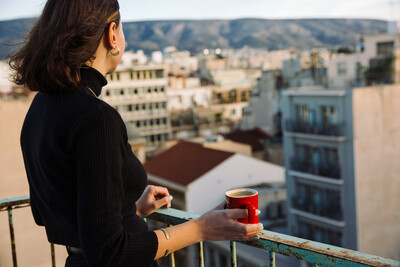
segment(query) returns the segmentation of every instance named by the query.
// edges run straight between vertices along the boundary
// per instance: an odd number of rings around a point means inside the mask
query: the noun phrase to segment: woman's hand
[[[263,225],[261,223],[255,224],[246,224],[238,222],[237,219],[247,217],[248,215],[247,209],[222,209],[224,205],[223,203],[216,208],[206,213],[197,219],[202,236],[203,240],[217,241],[228,240],[253,240],[253,241],[258,239],[257,233],[263,229]]]
[[[142,195],[136,202],[136,214],[141,217],[145,217],[153,213],[154,211],[163,206],[169,207],[171,202],[172,198],[169,193],[167,188],[153,185],[148,185],[144,191]]]

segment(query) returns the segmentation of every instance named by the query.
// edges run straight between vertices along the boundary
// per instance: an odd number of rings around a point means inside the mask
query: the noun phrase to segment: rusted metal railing
[[[308,240],[264,230],[261,231],[259,240],[251,241],[230,241],[231,259],[231,266],[237,266],[237,261],[236,244],[237,242],[268,251],[270,256],[265,260],[269,262],[269,266],[275,266],[275,253],[284,255],[309,262],[314,266],[383,266],[400,267],[400,262],[395,260],[385,258],[355,251]],[[13,263],[17,267],[17,257],[13,221],[12,210],[19,208],[30,206],[29,196],[25,196],[9,199],[0,200],[0,211],[8,211],[8,215]],[[169,208],[167,209],[160,209],[148,217],[148,219],[165,223],[169,225],[176,225],[198,217],[200,216],[183,211]],[[205,267],[204,258],[203,241],[199,245],[199,267]],[[54,244],[51,244],[51,250],[52,266],[55,266]],[[170,266],[175,266],[175,262],[174,253],[170,253],[169,258]]]
[[[29,196],[22,196],[24,197],[19,197],[0,200],[0,212],[3,211],[7,211],[8,213],[8,219],[10,236],[13,266],[16,267],[18,266],[17,262],[17,258],[16,245],[14,229],[13,214],[13,210],[15,209],[22,208],[30,206],[30,200]],[[52,266],[54,267],[56,266],[55,261],[55,251],[54,244],[50,243],[51,258]]]

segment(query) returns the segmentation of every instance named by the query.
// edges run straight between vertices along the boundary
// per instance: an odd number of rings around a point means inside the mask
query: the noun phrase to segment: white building
[[[9,66],[6,62],[2,61],[0,61],[0,96],[3,95],[11,94],[13,92],[13,88],[15,85],[14,83],[10,81],[11,70]]]
[[[212,92],[210,88],[200,86],[200,79],[196,77],[186,77],[182,75],[177,77],[173,76],[169,77],[168,78],[169,85],[167,94],[168,98],[168,110],[173,112],[174,111],[182,111],[190,109],[196,107],[200,107],[209,108],[211,103]]]
[[[198,70],[199,65],[199,61],[197,57],[191,56],[190,51],[180,51],[173,47],[168,47],[164,49],[164,62],[167,66],[168,72],[176,75],[180,74],[187,75]]]
[[[203,147],[203,145],[183,141],[147,161],[144,165],[149,177],[149,182],[165,186],[169,188],[173,194],[177,193],[178,197],[174,198],[174,206],[192,213],[201,214],[211,209],[220,203],[225,199],[224,193],[229,189],[245,187],[264,183],[277,185],[281,185],[285,184],[285,171],[283,167],[240,154],[222,151]]]
[[[201,214],[213,208],[225,200],[225,192],[234,188],[253,187],[252,185],[265,184],[258,188],[259,196],[260,221],[266,220],[266,226],[271,224],[271,220],[280,221],[287,215],[283,212],[279,213],[278,210],[285,209],[286,192],[283,187],[285,183],[285,171],[283,167],[252,158],[248,156],[203,147],[202,145],[188,142],[180,142],[149,160],[144,165],[147,172],[150,184],[166,186],[174,197],[172,204],[173,208],[185,210],[191,213]],[[229,244],[227,250],[225,245],[220,242],[206,242],[205,247],[205,259],[210,266],[222,266],[219,260],[225,258],[229,263]],[[265,256],[257,254],[257,249],[244,250],[237,251],[239,260],[246,264],[242,266],[259,267],[266,263]],[[181,266],[195,266],[197,251],[195,245],[188,248],[187,258],[177,257]],[[216,259],[217,263],[212,263]]]
[[[373,34],[360,37],[359,44],[355,53],[351,54],[333,54],[328,64],[328,83],[330,87],[356,86],[360,86],[364,85],[364,72],[369,68],[373,68],[380,65],[382,60],[391,55],[396,55],[400,46],[400,33],[389,34],[391,33],[387,33],[383,34]],[[398,78],[390,78],[394,81]]]
[[[279,129],[279,127],[276,122],[278,118],[279,106],[279,92],[276,86],[276,79],[273,71],[263,71],[257,87],[253,88],[249,105],[244,108],[240,128],[245,130],[252,129],[258,126],[271,135],[275,135]]]

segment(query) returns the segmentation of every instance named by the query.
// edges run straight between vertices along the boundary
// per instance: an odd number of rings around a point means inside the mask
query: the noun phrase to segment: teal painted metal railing
[[[275,266],[275,253],[277,253],[309,262],[314,266],[387,266],[400,267],[400,262],[395,260],[380,257],[312,241],[264,230],[260,232],[260,239],[255,241],[230,241],[231,255],[231,266],[237,266],[236,247],[236,243],[239,242],[254,247],[263,249],[269,251],[269,257],[265,260],[269,262],[270,266]],[[15,209],[29,206],[29,196],[0,200],[0,211],[8,211],[10,234],[13,262],[14,266],[17,266],[17,258],[13,222],[12,210]],[[176,225],[198,217],[200,216],[179,210],[168,208],[170,209],[160,209],[147,218],[149,219],[165,223],[169,225]],[[204,267],[203,243],[199,243],[199,266]],[[54,246],[51,243],[51,252],[52,266],[55,266]],[[170,266],[175,266],[174,253],[170,253],[169,258]]]

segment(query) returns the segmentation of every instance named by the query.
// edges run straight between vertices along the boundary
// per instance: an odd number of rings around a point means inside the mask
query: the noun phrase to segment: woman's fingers
[[[248,213],[247,209],[229,209],[225,211],[227,212],[227,213],[230,218],[235,219],[246,218],[248,217]]]
[[[155,196],[159,196],[161,198],[165,196],[169,196],[170,195],[167,188],[158,186],[150,185],[149,188],[151,193]]]

